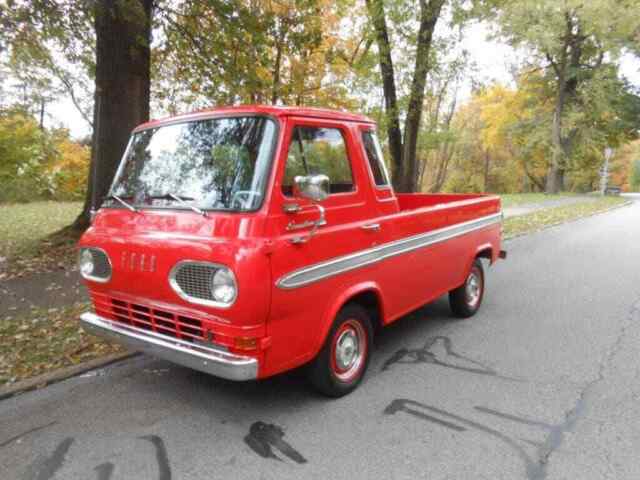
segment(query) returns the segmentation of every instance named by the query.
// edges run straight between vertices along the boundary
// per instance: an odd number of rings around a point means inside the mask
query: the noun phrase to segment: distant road
[[[315,395],[298,372],[257,383],[234,384],[143,356],[41,390],[0,402],[0,478],[5,479],[307,479],[580,479],[640,479],[640,249],[640,201],[631,205],[507,242],[509,258],[489,271],[488,288],[481,312],[471,320],[452,319],[445,298],[405,318],[381,333],[364,385],[350,396],[333,401]]]
[[[536,202],[517,205],[503,209],[504,217],[506,218],[524,215],[545,209],[565,206],[597,200],[598,197],[583,195],[585,196],[572,196],[560,198],[552,198]]]

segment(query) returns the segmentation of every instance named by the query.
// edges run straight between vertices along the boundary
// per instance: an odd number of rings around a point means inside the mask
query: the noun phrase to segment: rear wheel
[[[479,309],[483,299],[485,282],[483,266],[480,259],[476,259],[473,264],[464,284],[457,288],[449,292],[449,301],[452,312],[457,316],[463,318],[467,318],[473,316]]]
[[[322,349],[309,367],[309,379],[316,389],[327,396],[338,397],[348,394],[357,387],[363,377],[368,365],[371,346],[372,330],[370,317],[366,310],[358,305],[352,304],[344,307],[337,315]]]

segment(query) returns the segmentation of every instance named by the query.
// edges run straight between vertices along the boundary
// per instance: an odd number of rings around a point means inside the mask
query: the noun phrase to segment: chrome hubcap
[[[347,370],[354,365],[359,355],[359,344],[356,332],[350,329],[343,332],[337,340],[335,351],[335,359],[337,367],[341,370]]]
[[[481,281],[476,272],[472,272],[469,276],[466,283],[466,291],[467,301],[470,306],[475,306],[478,302],[480,298],[481,292]]]

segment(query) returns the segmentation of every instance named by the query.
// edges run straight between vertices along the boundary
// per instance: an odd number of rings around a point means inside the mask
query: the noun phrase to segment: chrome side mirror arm
[[[303,244],[309,241],[316,233],[319,227],[326,224],[325,209],[317,203],[324,200],[328,197],[330,189],[330,182],[329,177],[323,174],[313,174],[315,175],[295,176],[293,184],[293,196],[298,199],[304,199],[311,200],[313,206],[317,208],[319,212],[319,218],[316,220],[309,220],[299,223],[292,221],[286,227],[287,230],[293,230],[307,228],[311,227],[311,231],[305,235],[294,236],[290,241],[293,244]],[[285,213],[294,214],[301,211],[300,205],[296,203],[290,203],[283,206]]]
[[[309,221],[298,223],[290,222],[287,227],[287,230],[289,230],[312,227],[311,231],[306,235],[302,235],[293,237],[290,241],[293,244],[303,244],[309,241],[316,233],[319,227],[326,224],[325,213],[325,209],[321,205],[313,203],[313,206],[317,207],[319,211],[319,218],[314,221]]]

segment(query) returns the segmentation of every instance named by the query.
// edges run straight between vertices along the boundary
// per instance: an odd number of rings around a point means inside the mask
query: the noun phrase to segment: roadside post
[[[605,161],[600,171],[600,193],[603,197],[606,193],[607,188],[609,173],[609,162],[612,156],[614,151],[611,147],[605,147],[604,152]]]

